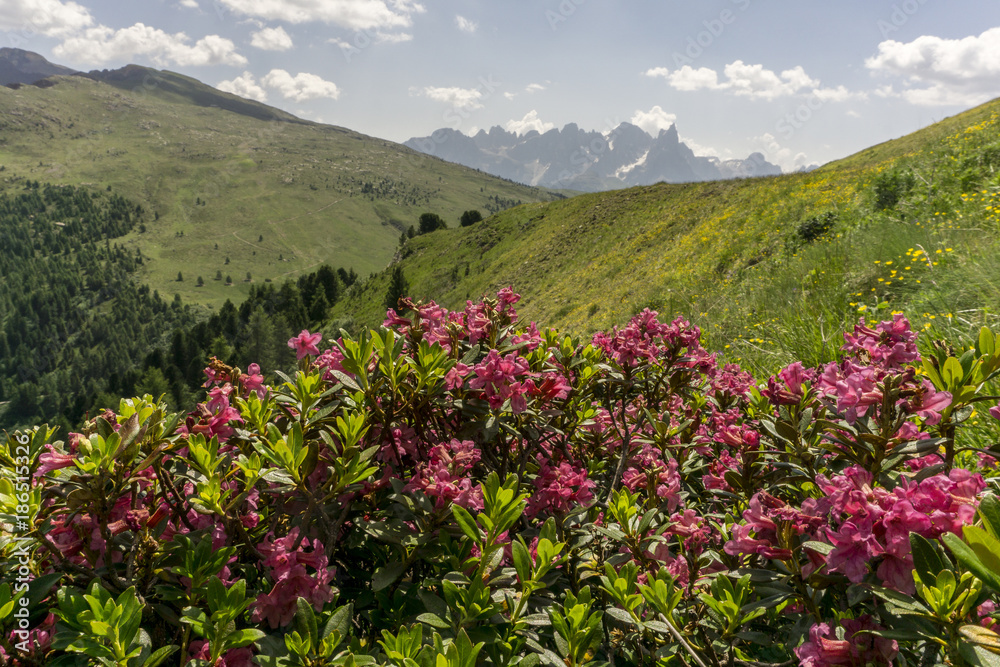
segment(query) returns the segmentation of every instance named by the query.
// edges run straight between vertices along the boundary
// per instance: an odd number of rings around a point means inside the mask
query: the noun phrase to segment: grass
[[[391,261],[401,232],[426,211],[436,212],[456,227],[462,211],[556,198],[558,194],[519,185],[422,155],[401,146],[336,127],[304,121],[264,105],[222,93],[184,76],[132,66],[104,76],[110,84],[79,76],[56,77],[52,87],[22,86],[15,90],[0,87],[0,188],[21,188],[26,179],[112,190],[142,205],[148,212],[144,233],[135,232],[123,241],[151,259],[143,281],[167,296],[178,292],[186,302],[217,306],[229,298],[240,302],[249,290],[248,271],[253,281],[282,280],[325,263],[355,270],[362,276],[382,269]],[[233,286],[225,286],[225,275],[233,276]],[[197,277],[202,276],[206,285],[196,288]],[[223,271],[223,281],[214,280],[217,271]]]
[[[621,324],[647,306],[669,317],[685,316],[704,330],[709,346],[758,373],[772,371],[794,358],[817,364],[834,357],[846,331],[862,318],[870,322],[904,310],[916,326],[935,336],[994,322],[1000,305],[997,283],[1000,198],[1000,103],[992,102],[900,139],[876,146],[810,173],[760,179],[646,187],[578,196],[568,200],[526,205],[500,213],[470,228],[438,232],[408,241],[399,255],[415,298],[431,299],[455,309],[466,300],[511,284],[523,297],[519,310],[525,318],[583,335]],[[336,307],[336,316],[374,325],[384,316],[385,275],[381,273]],[[832,228],[815,239],[805,232],[826,219]]]

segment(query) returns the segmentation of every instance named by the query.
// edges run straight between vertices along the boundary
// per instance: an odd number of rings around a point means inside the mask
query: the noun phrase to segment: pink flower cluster
[[[458,340],[465,339],[474,345],[496,333],[498,324],[509,324],[517,320],[517,314],[514,307],[521,297],[508,287],[501,289],[495,300],[489,299],[476,303],[467,300],[465,312],[449,311],[433,302],[415,304],[410,298],[401,300],[413,313],[410,318],[403,317],[394,309],[388,309],[383,326],[394,329],[409,336],[413,342],[424,340],[431,344],[438,343],[446,350],[450,351]]]
[[[751,498],[748,509],[742,514],[746,524],[738,524],[733,527],[731,540],[725,544],[724,551],[730,555],[755,554],[768,558],[787,560],[792,557],[792,545],[786,541],[785,536],[789,531],[799,536],[804,535],[813,537],[825,520],[819,514],[814,500],[807,499],[800,510],[765,491],[760,491]]]
[[[210,667],[252,667],[256,664],[253,659],[254,655],[250,648],[239,648],[230,650],[226,652]],[[207,661],[211,658],[210,646],[208,642],[203,640],[196,640],[191,642],[189,649],[189,658]]]
[[[862,321],[854,327],[853,333],[844,333],[845,343],[841,349],[849,355],[839,362],[831,362],[819,371],[804,368],[801,362],[795,362],[779,372],[778,377],[771,377],[761,393],[776,405],[798,404],[803,398],[808,386],[814,386],[818,393],[851,423],[868,414],[869,410],[878,410],[883,401],[883,382],[889,377],[902,376],[903,390],[899,404],[907,413],[917,415],[930,425],[940,422],[940,413],[952,403],[951,393],[937,391],[927,379],[917,380],[912,367],[903,366],[921,360],[916,345],[917,333],[911,330],[909,322],[902,314],[896,314],[892,321],[882,321],[873,330]]]
[[[982,476],[962,469],[954,469],[947,475],[939,474],[919,482],[905,479],[892,491],[872,485],[871,474],[855,465],[830,479],[820,474],[816,483],[825,496],[819,499],[807,498],[798,509],[763,491],[755,494],[743,516],[745,523],[733,526],[732,537],[723,549],[731,555],[752,554],[783,560],[790,559],[797,544],[787,542],[788,529],[803,541],[812,540],[825,542],[834,548],[824,560],[829,571],[842,573],[853,583],[861,583],[869,573],[869,566],[878,563],[876,574],[882,584],[905,593],[916,593],[911,573],[913,566],[909,537],[911,531],[932,540],[947,532],[960,534],[962,526],[972,524],[980,495],[986,486]],[[811,562],[802,570],[807,576],[824,562],[814,551],[805,550]]]
[[[524,411],[527,406],[527,394],[535,389],[531,379],[519,379],[529,375],[530,369],[527,360],[512,352],[502,358],[495,349],[491,349],[485,358],[474,367],[475,377],[469,383],[470,389],[480,390],[492,409],[499,410],[507,400],[511,400],[511,411],[516,414]]]
[[[646,309],[637,315],[622,329],[614,327],[610,333],[600,332],[593,337],[593,344],[622,367],[633,367],[642,363],[653,362],[662,354],[672,348],[676,350],[686,349],[692,354],[704,352],[699,343],[700,329],[679,318],[669,324],[662,323],[657,320],[658,312]]]
[[[870,616],[865,615],[855,619],[845,619],[840,623],[844,630],[844,639],[838,639],[836,631],[826,623],[815,624],[810,629],[808,641],[794,650],[802,667],[825,667],[863,665],[875,667],[882,665],[892,665],[898,651],[898,642],[861,631],[882,630]]]
[[[660,450],[649,443],[644,443],[638,454],[633,456],[628,467],[622,475],[622,484],[633,493],[642,490],[652,489],[656,496],[666,500],[669,511],[674,511],[681,504],[680,493],[681,480],[676,459],[672,458],[664,462]]]
[[[891,491],[872,485],[871,475],[858,467],[851,467],[842,474],[829,479],[823,476],[817,477],[817,485],[826,496],[819,501],[821,510],[828,514],[832,525],[825,529],[826,541],[835,547],[826,560],[830,571],[842,572],[854,583],[860,583],[867,574],[869,563],[882,556],[876,574],[883,584],[905,593],[916,593],[911,573],[913,566],[909,537],[912,531],[933,540],[947,532],[960,534],[962,526],[971,524],[974,518],[979,496],[987,486],[981,475],[961,469],[952,469],[948,475],[939,474],[918,482],[903,478],[901,484]]]
[[[258,622],[266,619],[272,628],[285,626],[293,619],[296,609],[296,600],[302,596],[318,611],[322,611],[324,605],[333,599],[334,593],[330,583],[332,576],[323,544],[318,540],[302,539],[297,549],[292,549],[299,537],[299,527],[294,527],[285,538],[275,539],[272,531],[257,548],[264,557],[263,565],[269,568],[274,585],[270,592],[259,596],[254,605],[252,620]],[[314,576],[308,573],[306,566],[315,571]],[[303,548],[311,546],[311,550],[308,554]]]
[[[564,461],[555,466],[542,455],[536,457],[540,467],[538,474],[534,481],[535,492],[529,499],[524,512],[526,517],[533,518],[542,513],[556,515],[564,514],[573,508],[589,504],[593,499],[592,489],[595,485],[593,481],[589,480],[585,469]]]
[[[473,484],[468,476],[472,468],[480,459],[481,453],[473,442],[453,439],[448,443],[438,444],[432,448],[430,461],[418,465],[416,472],[403,490],[408,491],[420,490],[435,501],[436,508],[442,509],[450,503],[455,503],[467,509],[481,510],[483,506],[481,489]]]
[[[234,432],[231,422],[243,423],[242,417],[237,409],[230,404],[230,396],[233,392],[233,386],[227,382],[221,386],[216,385],[208,393],[208,398],[206,402],[197,404],[194,411],[188,414],[185,425],[179,426],[178,433],[203,433],[207,439],[217,435],[220,442],[225,442]]]

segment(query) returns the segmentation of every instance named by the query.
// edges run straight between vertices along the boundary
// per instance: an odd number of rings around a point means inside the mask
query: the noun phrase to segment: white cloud
[[[701,68],[695,69],[686,65],[670,74],[665,68],[656,68],[657,72],[654,76],[661,76],[667,79],[671,86],[678,90],[685,91],[693,91],[703,89],[715,90],[726,87],[719,84],[717,72],[709,68]]]
[[[482,92],[477,89],[465,89],[457,87],[426,87],[419,91],[419,92],[430,99],[440,102],[446,103],[456,108],[465,109],[479,109],[484,106],[479,102],[482,97]]]
[[[183,7],[193,9],[198,9],[199,7],[197,0],[180,0],[179,4]]]
[[[878,47],[878,54],[866,60],[865,65],[874,72],[902,77],[907,86],[897,93],[890,87],[881,89],[881,96],[898,95],[915,104],[926,105],[967,105],[980,103],[1000,94],[1000,26],[986,30],[978,36],[971,36],[960,39],[948,39],[925,35],[907,43],[890,40],[881,42]]]
[[[79,33],[53,48],[53,55],[80,63],[101,64],[113,61],[128,61],[140,56],[148,56],[158,67],[170,64],[183,66],[224,65],[246,65],[248,59],[237,53],[233,42],[218,35],[209,35],[200,39],[193,45],[189,44],[190,38],[183,33],[170,34],[142,23],[137,23],[132,26],[117,30],[101,25]]]
[[[93,24],[93,18],[87,8],[75,2],[62,2],[58,0],[11,0],[9,1],[0,1],[0,32],[13,32],[28,35],[39,33],[48,36],[61,37],[89,26]]]
[[[413,34],[403,32],[401,33],[389,33],[378,31],[375,35],[375,39],[376,43],[400,43],[410,41],[413,39]]]
[[[531,110],[520,120],[510,120],[505,125],[505,129],[516,134],[521,135],[533,130],[540,133],[544,133],[554,128],[554,124],[541,121],[536,110]]]
[[[778,76],[774,71],[766,69],[760,64],[750,65],[738,60],[725,66],[724,71],[727,78],[726,86],[730,88],[735,94],[748,96],[752,98],[772,99],[796,93],[806,88],[813,88],[819,85],[819,82],[808,77],[801,66],[796,67],[782,72]]]
[[[867,99],[867,93],[861,92],[852,92],[842,85],[835,88],[818,88],[813,90],[813,94],[821,101],[825,102],[829,101],[838,102],[846,101],[850,99]]]
[[[525,88],[525,92],[530,93],[538,92],[543,91],[546,89],[544,85],[536,83],[531,83]]]
[[[293,44],[292,39],[281,26],[274,28],[265,28],[252,34],[251,41],[251,45],[259,49],[271,51],[284,51],[292,48]]]
[[[676,115],[665,112],[658,104],[648,111],[637,110],[632,117],[630,122],[640,128],[648,134],[654,137],[658,135],[660,131],[668,129],[676,121]]]
[[[273,69],[262,78],[261,83],[267,87],[276,89],[287,99],[291,99],[297,102],[319,98],[339,99],[340,91],[333,82],[327,81],[314,74],[308,73],[299,73],[293,77],[290,73],[282,69]]]
[[[722,75],[709,67],[693,68],[689,64],[672,71],[665,67],[657,67],[647,70],[644,74],[652,78],[664,78],[675,90],[686,91],[710,90],[727,92],[731,94],[756,99],[772,100],[781,97],[803,94],[813,94],[823,101],[843,101],[854,98],[865,99],[868,94],[853,92],[841,85],[835,88],[820,88],[820,82],[807,74],[801,66],[778,72],[767,69],[761,64],[749,64],[737,59],[723,68]]]
[[[456,24],[459,30],[470,34],[476,32],[478,24],[460,15],[456,15]]]
[[[218,0],[226,7],[238,13],[268,20],[296,23],[322,22],[356,30],[366,30],[382,28],[404,28],[412,25],[412,14],[424,12],[424,6],[411,0]]]
[[[861,114],[858,112],[854,110],[848,110],[846,113],[847,116],[854,118],[860,118]]]
[[[250,72],[244,71],[242,75],[231,80],[223,81],[215,86],[218,90],[261,102],[266,102],[267,98],[266,91],[256,81]]]

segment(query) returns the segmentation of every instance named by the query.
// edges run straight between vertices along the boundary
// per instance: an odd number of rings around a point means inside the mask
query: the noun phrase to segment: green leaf
[[[63,575],[62,573],[51,573],[51,574],[40,576],[31,581],[28,586],[28,601],[29,607],[33,607],[40,603],[48,594],[54,584],[58,582]]]
[[[995,337],[988,327],[983,326],[980,330],[978,340],[978,350],[981,355],[991,356],[996,353],[995,344]]]
[[[1000,500],[996,496],[991,494],[982,499],[979,506],[979,512],[983,520],[984,525],[994,539],[1000,540]]]
[[[521,541],[519,539],[512,541],[512,554],[515,568],[519,578],[522,583],[527,582],[531,577],[532,568],[529,551]]]
[[[834,549],[833,545],[823,542],[816,541],[808,541],[802,544],[802,548],[807,548],[817,553],[824,555],[829,555]]]
[[[952,570],[951,566],[937,545],[921,535],[911,532],[910,537],[911,551],[913,556],[915,572],[925,586],[931,587],[935,586],[937,574],[945,570]]]
[[[294,622],[295,628],[301,636],[307,640],[310,646],[315,648],[319,642],[317,623],[312,605],[303,596],[296,599],[296,612],[294,618]]]
[[[347,637],[350,630],[350,622],[352,617],[353,603],[339,607],[332,615],[324,628],[322,638],[326,638],[335,630],[339,632],[341,638]]]
[[[941,372],[941,377],[947,389],[957,389],[961,387],[964,376],[964,371],[959,360],[953,357],[948,357],[943,364]]]
[[[1000,570],[991,569],[981,561],[976,552],[960,538],[952,533],[944,533],[941,538],[962,565],[968,569],[986,584],[995,591],[1000,592]],[[973,527],[966,526],[965,531]]]
[[[226,637],[226,644],[228,648],[242,648],[261,639],[267,634],[257,629],[243,629],[234,632]]]
[[[607,615],[627,625],[634,625],[635,621],[629,613],[624,610],[617,607],[611,607],[606,610]]]
[[[170,645],[159,649],[151,654],[142,665],[142,667],[156,667],[165,661],[164,660],[176,651],[179,647],[175,645]]]
[[[478,525],[473,517],[465,508],[458,505],[452,505],[452,513],[464,534],[477,544],[481,544],[483,540],[483,535]]]
[[[424,613],[417,616],[417,620],[433,627],[441,629],[451,629],[451,624],[437,615],[432,613]]]
[[[377,592],[389,586],[401,576],[405,570],[407,564],[398,561],[383,565],[375,570],[372,580],[372,589]]]

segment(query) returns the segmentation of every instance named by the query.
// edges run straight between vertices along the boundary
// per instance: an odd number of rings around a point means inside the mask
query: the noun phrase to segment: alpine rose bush
[[[205,397],[189,415],[172,415],[151,396],[126,399],[61,439],[46,426],[9,434],[0,454],[0,559],[0,660],[11,665],[416,665],[747,665],[985,664],[1000,643],[994,631],[1000,584],[1000,502],[991,494],[997,453],[969,423],[1000,370],[1000,338],[987,330],[958,358],[942,343],[923,348],[905,317],[858,325],[845,335],[840,357],[814,369],[797,362],[760,381],[703,347],[700,329],[681,318],[666,323],[646,309],[623,326],[582,341],[517,319],[518,294],[506,289],[460,310],[403,299],[379,330],[331,340],[305,329],[287,342],[298,358],[297,372],[269,384],[256,363],[244,371],[213,359],[206,370]],[[986,406],[977,419],[1000,418],[1000,407]]]

